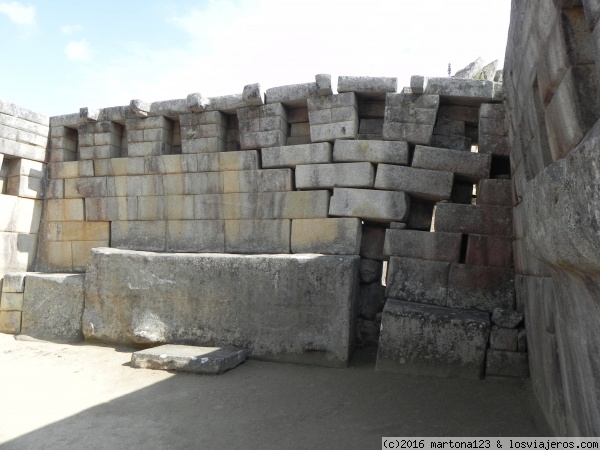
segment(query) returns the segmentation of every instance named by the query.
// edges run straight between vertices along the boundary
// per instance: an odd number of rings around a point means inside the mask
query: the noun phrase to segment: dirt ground
[[[550,432],[533,397],[529,381],[504,379],[468,380],[406,377],[391,373],[374,372],[374,351],[362,350],[356,353],[348,369],[330,369],[250,360],[219,377],[129,368],[132,349],[83,344],[73,345],[15,340],[13,336],[0,334],[0,448],[5,449],[217,449],[221,448],[268,449],[380,449],[382,436],[549,436]]]

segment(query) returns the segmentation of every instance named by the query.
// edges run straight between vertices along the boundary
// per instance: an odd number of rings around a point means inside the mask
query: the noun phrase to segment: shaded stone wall
[[[598,18],[600,14],[600,4],[592,0],[548,1],[536,2],[513,1],[504,73],[504,84],[509,122],[510,157],[514,183],[513,195],[515,234],[515,256],[517,303],[524,310],[528,329],[531,376],[536,393],[548,419],[559,435],[598,435],[600,431],[600,360],[598,356],[600,345],[600,306],[598,293],[600,289],[599,155],[600,109],[598,76],[600,49]]]

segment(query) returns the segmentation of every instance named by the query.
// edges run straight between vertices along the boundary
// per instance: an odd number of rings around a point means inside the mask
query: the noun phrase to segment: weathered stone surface
[[[490,81],[473,79],[430,77],[424,93],[430,95],[438,95],[444,97],[452,97],[452,100],[456,102],[462,101],[489,102],[493,100],[493,96],[494,82]]]
[[[358,118],[351,119],[353,120],[336,122],[314,125],[310,124],[310,136],[312,142],[334,141],[338,139],[356,139],[358,132]]]
[[[383,250],[386,232],[386,228],[364,225],[362,232],[362,237],[360,245],[360,254],[362,257],[380,261],[387,259],[384,255]]]
[[[379,222],[405,221],[408,215],[410,204],[410,199],[405,192],[389,191],[377,191],[364,189],[334,188],[334,194],[331,200],[329,211],[330,216],[352,217],[356,217],[367,220]]]
[[[281,220],[225,220],[225,253],[252,253],[256,254],[267,253],[290,253],[291,220],[287,219]]]
[[[383,99],[388,92],[396,93],[397,89],[397,78],[385,77],[348,76],[340,76],[338,79],[337,89],[339,93],[350,92],[354,92],[367,95],[378,95]]]
[[[323,164],[303,165],[297,166],[295,171],[296,187],[299,190],[312,189],[319,189],[339,187],[372,188],[375,180],[375,169],[371,163],[365,162],[347,163]]]
[[[369,320],[376,320],[383,310],[386,300],[385,291],[386,289],[379,280],[371,283],[364,283],[360,284],[359,317]]]
[[[341,367],[347,364],[354,342],[358,266],[359,258],[350,256],[282,255],[256,256],[192,254],[159,254],[95,248],[86,278],[86,304],[83,320],[84,334],[88,340],[127,344],[169,343],[214,346],[233,346],[248,349],[249,356],[263,359]]]
[[[435,208],[432,227],[433,231],[455,232],[455,233],[488,235],[503,236],[512,236],[512,209],[508,207],[495,206],[489,205],[469,205],[445,203],[438,203]]]
[[[444,172],[384,164],[379,164],[375,180],[375,188],[379,189],[403,191],[419,199],[434,201],[446,200],[450,198],[452,190],[452,185],[454,177],[452,172]]]
[[[417,94],[422,94],[424,91],[427,85],[428,78],[423,76],[415,75],[416,76],[411,76],[410,83],[410,88],[412,93]]]
[[[396,94],[388,93],[386,97],[386,102],[383,131],[383,138],[386,140],[397,140],[404,141],[415,144],[429,145],[433,132],[437,110],[439,106],[439,97],[437,96],[410,94]]]
[[[214,347],[204,347],[166,344],[148,349],[134,352],[131,359],[131,366],[135,368],[143,368],[159,370],[171,370],[194,373],[205,374],[221,374],[226,371],[234,368],[245,361],[247,352],[241,349]]]
[[[52,341],[67,342],[79,341],[83,338],[81,321],[84,307],[84,274],[37,274],[29,273],[26,278],[23,305],[23,312],[21,334],[33,338]]]
[[[509,309],[495,308],[492,314],[492,322],[497,325],[506,328],[517,328],[518,324],[519,326],[523,320],[523,313],[518,311]]]
[[[1,286],[2,288],[2,292],[9,292],[20,293],[24,292],[25,280],[26,273],[6,273],[3,278]]]
[[[488,349],[486,363],[486,376],[500,376],[507,377],[528,378],[529,376],[528,354],[526,353],[505,351],[492,349]]]
[[[487,314],[469,311],[461,311],[442,307],[418,304],[389,299],[383,313],[376,368],[377,370],[394,371],[409,375],[418,375],[446,377],[483,378],[487,344],[490,326]]]
[[[9,272],[24,272],[32,269],[37,246],[37,234],[31,234],[8,232],[0,232],[0,276]]]
[[[245,192],[292,191],[292,171],[289,169],[266,169],[264,170],[232,171],[227,171],[221,172],[223,187],[222,192],[226,193]]]
[[[465,67],[457,71],[453,76],[453,78],[472,79],[477,79],[480,74],[485,63],[484,63],[483,59],[479,57],[474,61],[469,64]]]
[[[355,255],[359,254],[362,232],[362,228],[360,220],[351,218],[326,218],[322,219],[295,219],[292,221],[291,236],[291,253],[317,253],[337,255]]]
[[[316,74],[315,77],[315,81],[317,85],[318,95],[332,95],[333,93],[331,85],[331,75],[327,74]]]
[[[518,330],[514,329],[505,328],[494,325],[491,327],[490,338],[490,348],[497,350],[503,350],[507,351],[516,352],[518,348],[517,341],[518,334]]]
[[[166,221],[111,221],[111,246],[115,248],[164,252],[166,248]]]
[[[513,309],[515,304],[514,273],[512,269],[494,267],[474,266],[459,264],[452,264],[449,275],[448,282],[447,306],[455,308],[472,309],[491,312],[496,308]]]
[[[27,199],[13,196],[0,194],[0,211],[3,211],[0,215],[0,231],[20,233],[30,233],[34,234],[38,232],[42,209],[42,200]],[[50,208],[53,202],[49,201],[50,206],[46,206]]]
[[[376,280],[380,280],[382,275],[382,263],[376,260],[365,258],[361,258],[360,263],[359,271],[360,281],[366,283],[370,283]]]
[[[528,351],[528,349],[526,331],[523,327],[518,330],[518,351],[524,353]]]
[[[445,306],[448,289],[448,275],[450,268],[450,263],[391,256],[388,265],[386,295],[389,298],[393,298],[405,301]]]
[[[491,162],[491,155],[454,150],[421,146],[416,146],[413,157],[412,163],[412,167],[447,172],[453,172],[457,179],[476,182],[483,178],[489,177]]]
[[[0,310],[7,311],[21,311],[23,303],[23,293],[16,293],[2,292],[0,299]]]
[[[512,190],[512,184],[511,180],[493,179],[484,179],[479,182],[477,192],[477,204],[481,204],[503,206],[511,206]]]
[[[21,330],[22,315],[21,311],[0,311],[0,333],[11,334],[19,334]]]
[[[166,252],[214,252],[221,253],[225,252],[225,234],[224,221],[220,220],[169,220],[166,224]]]
[[[283,103],[287,105],[298,105],[306,102],[306,99],[312,96],[323,95],[318,93],[319,89],[316,82],[306,83],[282,86],[267,89],[265,92],[265,97],[266,103]]]
[[[387,256],[399,256],[403,257],[436,261],[455,262],[459,262],[461,250],[462,235],[457,233],[447,233],[439,232],[433,233],[425,231],[411,230],[396,230],[390,229],[386,231],[383,253]]]
[[[406,223],[398,222],[392,222],[391,221],[390,226],[391,229],[404,230],[407,228],[407,224]]]
[[[408,155],[409,151],[407,142],[393,141],[395,142],[374,140],[337,140],[334,145],[333,154],[333,161],[338,162],[355,162],[364,161],[374,163],[383,163],[404,165],[408,165]]]
[[[262,164],[262,168],[272,168],[285,167],[294,168],[299,165],[332,163],[332,148],[330,143],[326,142],[313,144],[291,145],[280,147],[275,147],[265,148],[261,150]]]
[[[463,152],[470,152],[471,148],[472,140],[464,136],[452,136],[433,134],[430,145],[433,147],[451,149]]]
[[[478,126],[480,110],[478,107],[465,106],[461,105],[439,105],[438,116],[441,117],[447,118],[454,121],[464,121],[466,126]]]
[[[466,257],[465,264],[474,265],[500,267],[513,267],[513,243],[512,238],[501,236],[486,236],[471,234],[468,238]]]

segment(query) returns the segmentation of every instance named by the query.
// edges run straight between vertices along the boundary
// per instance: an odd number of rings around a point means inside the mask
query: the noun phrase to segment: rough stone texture
[[[333,141],[337,139],[356,139],[358,132],[358,121],[357,102],[355,93],[351,92],[334,95],[312,97],[307,100],[310,126],[310,134],[312,142],[316,142]]]
[[[448,289],[448,275],[450,268],[450,263],[391,256],[389,262],[387,272],[387,278],[386,297],[393,298],[405,301],[414,302],[444,306],[446,305]]]
[[[380,281],[376,281],[371,283],[364,283],[360,285],[359,317],[369,320],[375,320],[378,314],[380,314],[384,307],[386,300],[385,292],[386,288],[382,285]]]
[[[513,267],[513,243],[512,238],[500,236],[487,236],[471,234],[468,238],[466,257],[465,264],[474,265],[501,267]]]
[[[514,274],[513,269],[479,266],[473,266],[461,264],[452,264],[448,280],[448,289],[447,306],[455,308],[472,309],[491,312],[496,308],[513,309],[515,301]]]
[[[386,101],[383,130],[383,138],[386,140],[397,140],[404,141],[415,144],[429,145],[432,137],[436,115],[439,105],[439,97],[435,95],[401,94],[388,93],[386,96]]]
[[[386,232],[386,228],[364,225],[362,232],[362,237],[360,245],[360,254],[362,257],[380,261],[388,259],[384,256],[383,250]]]
[[[414,230],[400,230],[390,229],[386,231],[383,253],[388,256],[399,256],[411,258],[437,261],[454,262],[459,262],[461,250],[462,235],[457,233],[430,232]]]
[[[312,144],[292,145],[281,147],[277,147],[265,148],[261,150],[262,164],[262,168],[272,168],[285,167],[294,168],[298,165],[332,163],[332,149],[330,143],[324,142],[322,143]]]
[[[377,370],[395,371],[408,375],[475,378],[483,378],[487,344],[490,326],[487,314],[469,311],[461,311],[442,307],[418,304],[389,299],[383,312],[381,332],[377,357]]]
[[[361,258],[360,263],[359,271],[360,281],[366,283],[370,283],[376,280],[380,280],[382,273],[382,263],[376,260],[365,258]]]
[[[3,279],[1,284],[2,292],[9,292],[20,293],[24,292],[25,282],[26,273],[6,273]]]
[[[427,86],[424,91],[424,94],[431,95],[438,95],[442,97],[452,97],[452,100],[457,103],[461,102],[489,102],[493,100],[494,84],[492,81],[454,78],[429,77]]]
[[[63,342],[79,341],[83,339],[82,326],[82,317],[84,306],[84,274],[38,274],[28,273],[26,279],[23,303],[23,312],[21,334],[30,337],[43,340]]]
[[[257,254],[266,253],[290,253],[291,220],[287,219],[281,220],[225,220],[225,253],[253,253]]]
[[[396,93],[397,89],[397,78],[381,77],[351,76],[340,76],[338,79],[337,89],[339,93],[350,92],[354,92],[359,94],[372,95],[378,95],[383,99],[388,92]]]
[[[338,162],[355,162],[364,161],[374,163],[382,163],[402,165],[408,165],[409,148],[407,142],[395,141],[396,142],[373,140],[337,140],[334,145],[333,154],[333,161]]]
[[[529,378],[528,353],[505,351],[492,349],[488,349],[486,363],[486,375],[489,376],[515,377],[520,378]]]
[[[86,276],[86,301],[83,319],[83,328],[86,339],[121,344],[153,344],[166,343],[213,346],[232,346],[247,349],[249,356],[269,360],[342,367],[347,364],[353,347],[358,289],[357,283],[359,258],[350,256],[279,255],[269,256],[212,255],[206,254],[159,254],[111,249],[93,249],[91,265]]]
[[[494,308],[492,315],[492,322],[497,325],[502,327],[509,328],[516,328],[523,320],[523,315],[520,311],[498,308]]]
[[[317,253],[337,255],[355,255],[359,254],[360,248],[362,227],[360,220],[351,218],[329,218],[325,219],[296,219],[292,221],[291,238],[291,253]]]
[[[490,348],[497,350],[502,350],[514,352],[518,351],[518,330],[514,329],[505,328],[494,325],[492,325],[490,335]]]
[[[511,180],[493,179],[484,179],[479,182],[477,192],[477,204],[495,205],[500,206],[510,206],[512,198],[512,185]]]
[[[403,191],[419,199],[434,201],[446,200],[450,198],[452,190],[453,176],[452,172],[444,172],[384,164],[378,166],[375,182],[375,189],[381,189]]]
[[[367,162],[361,162],[357,163],[347,163],[325,164],[301,165],[296,167],[296,188],[300,190],[311,189],[319,189],[341,187],[372,188],[375,180],[375,170],[372,164]]]
[[[353,217],[357,217],[366,220],[380,222],[405,221],[408,215],[410,204],[410,199],[406,193],[394,191],[379,191],[363,189],[334,188],[329,209],[330,216]]]
[[[131,359],[131,366],[135,368],[143,368],[159,370],[171,370],[194,373],[205,374],[221,374],[226,371],[234,368],[245,361],[247,351],[240,349],[175,345],[167,344],[140,351],[134,352]]]
[[[434,203],[430,202],[419,202],[415,201],[411,202],[410,211],[406,225],[406,228],[427,231],[431,230],[432,221],[434,209]]]
[[[16,335],[20,333],[21,329],[22,314],[21,311],[4,311],[0,310],[0,333],[10,334],[14,334]]]
[[[412,163],[412,167],[417,168],[449,172],[453,172],[457,179],[466,180],[476,182],[483,178],[488,178],[491,164],[491,155],[454,150],[420,146],[416,146],[413,157]]]
[[[504,207],[488,205],[469,205],[445,203],[438,203],[435,208],[434,212],[432,228],[435,231],[453,232],[458,233],[503,236],[512,236],[512,210],[508,207]]]

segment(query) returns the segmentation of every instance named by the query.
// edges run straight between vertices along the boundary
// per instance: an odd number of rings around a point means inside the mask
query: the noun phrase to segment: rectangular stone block
[[[111,224],[111,246],[115,248],[135,250],[140,250],[162,252],[166,251],[166,221],[113,221]]]
[[[250,170],[259,169],[259,157],[258,152],[254,150],[255,151],[241,151],[218,153],[216,162],[212,156],[214,155],[198,155],[198,171],[205,171]]]
[[[433,231],[439,231],[469,234],[473,234],[503,236],[512,236],[512,208],[489,205],[469,205],[445,203],[438,203],[435,207],[432,227]]]
[[[337,140],[334,145],[333,158],[334,162],[360,162],[383,163],[404,165],[408,165],[408,157],[409,151],[407,142],[395,142],[376,140]]]
[[[286,134],[280,130],[275,130],[271,131],[259,131],[243,133],[240,133],[240,145],[241,149],[257,149],[265,147],[274,147],[286,145]]]
[[[452,172],[444,172],[392,165],[380,164],[377,169],[377,173],[375,181],[375,188],[380,189],[402,191],[407,193],[416,198],[425,200],[436,201],[449,199],[451,195],[454,176]]]
[[[455,262],[459,262],[461,250],[462,235],[457,233],[446,233],[438,232],[434,233],[425,231],[411,230],[400,230],[390,229],[386,231],[383,253],[387,256],[398,256],[410,258],[436,261]]]
[[[496,308],[513,309],[515,301],[514,271],[508,268],[476,266],[461,264],[452,264],[448,280],[448,293],[447,306],[454,308],[469,309],[492,312]]]
[[[0,299],[0,311],[21,311],[23,303],[23,293],[16,293],[2,292]]]
[[[18,335],[21,331],[21,325],[22,315],[21,311],[0,311],[0,333],[11,334]]]
[[[477,189],[477,204],[484,205],[511,206],[512,196],[512,184],[511,180],[493,179],[484,179],[479,182]]]
[[[313,82],[311,83],[306,83],[282,86],[270,88],[265,91],[265,99],[266,103],[282,103],[294,105],[305,104],[307,98],[319,95],[317,83]]]
[[[355,255],[359,254],[360,249],[362,225],[360,220],[353,218],[327,218],[323,219],[298,219],[292,220],[291,237],[291,253],[313,253],[343,255]]]
[[[490,103],[485,103],[480,105],[479,112],[479,119],[483,118],[504,119],[505,117],[505,107],[503,103],[498,103],[494,104]]]
[[[47,220],[60,222],[75,221],[85,221],[84,204],[84,199],[50,199],[45,201],[45,216]]]
[[[479,129],[479,133],[483,135],[494,136],[507,136],[508,132],[507,126],[504,118],[488,118],[482,117],[480,120]]]
[[[433,134],[430,145],[432,147],[442,148],[455,150],[463,152],[470,152],[472,143],[471,139],[464,136],[449,136]]]
[[[210,137],[208,138],[202,138],[190,140],[184,139],[182,143],[182,154],[188,154],[215,153],[225,151],[226,141],[219,137]]]
[[[440,77],[428,78],[428,82],[424,92],[429,95],[435,95],[451,97],[454,102],[466,101],[491,102],[493,98],[494,83],[492,81],[471,79]]]
[[[32,338],[51,341],[66,342],[81,341],[83,337],[81,320],[84,308],[84,274],[28,274],[25,287],[23,307],[23,316],[21,334]]]
[[[108,195],[107,186],[107,177],[96,177],[92,178],[76,178],[64,180],[64,198],[81,198],[100,197],[104,197]]]
[[[358,132],[358,116],[353,120],[313,125],[310,125],[310,134],[312,142],[334,141],[337,139],[356,139]]]
[[[493,324],[491,328],[490,339],[490,348],[497,350],[503,350],[512,352],[516,352],[518,347],[518,329],[513,329],[505,328],[494,325]]]
[[[88,160],[86,161],[73,161],[52,163],[48,164],[49,174],[51,179],[66,179],[71,178],[94,177],[94,161]]]
[[[507,137],[497,136],[479,135],[478,148],[479,153],[483,153],[501,156],[510,156],[510,145]]]
[[[289,169],[266,169],[264,170],[234,171],[229,171],[221,172],[223,187],[222,192],[226,193],[245,192],[291,191],[293,189],[292,182],[292,171]]]
[[[406,193],[394,191],[379,191],[364,189],[334,188],[334,192],[329,209],[330,216],[349,217],[354,217],[377,222],[390,222],[394,221],[401,222],[406,220],[410,205],[410,199]]]
[[[11,161],[9,168],[8,177],[18,176],[21,175],[33,178],[44,178],[45,174],[45,164],[42,162],[24,159],[25,158],[21,158]]]
[[[172,145],[171,143],[159,141],[152,141],[148,142],[128,142],[128,155],[131,157],[152,156],[156,156],[163,155],[171,153]],[[111,157],[115,157],[118,155],[110,156]]]
[[[417,168],[447,172],[453,172],[456,179],[470,181],[474,183],[483,178],[489,177],[491,162],[491,155],[439,148],[420,146],[416,146],[412,161],[412,167]]]
[[[20,175],[9,177],[6,186],[6,194],[17,196],[22,198],[39,199],[43,198],[43,179]]]
[[[513,241],[511,237],[497,236],[484,236],[471,234],[468,238],[466,257],[466,264],[473,265],[500,267],[513,267]]]
[[[471,378],[483,378],[486,358],[486,349],[490,327],[488,314],[469,311],[460,311],[442,307],[418,304],[389,299],[384,309],[377,357],[376,370],[393,371],[408,375]]]
[[[465,123],[462,121],[453,120],[443,117],[439,117],[436,121],[434,129],[434,134],[438,135],[451,136],[465,136]]]
[[[0,138],[0,153],[9,156],[28,159],[41,162],[45,161],[46,155],[46,146],[40,146],[23,143],[8,139]]]
[[[137,220],[137,197],[109,197],[105,198],[91,198],[85,199],[86,221],[116,221]]]
[[[291,220],[287,219],[282,220],[225,220],[225,253],[250,253],[254,254],[269,253],[290,253]]]
[[[487,353],[486,368],[486,376],[500,376],[505,377],[528,378],[529,374],[528,353],[503,351],[501,350],[488,349]]]
[[[388,92],[396,93],[397,89],[397,78],[393,77],[378,77],[356,76],[338,76],[338,82],[337,89],[339,93],[350,92],[354,92],[360,94],[364,94],[372,96],[377,94],[383,99]]]
[[[13,293],[20,293],[24,292],[25,278],[26,273],[5,273],[1,284],[2,292]]]
[[[243,346],[253,358],[341,367],[347,364],[354,344],[356,323],[358,256],[261,255],[255,256],[195,254],[159,254],[108,249],[95,249],[86,280],[86,304],[83,320],[83,327],[86,339],[112,343],[144,345],[167,342],[217,346]],[[132,301],[140,306],[132,308]]]
[[[71,241],[72,257],[73,271],[78,271],[83,272],[86,270],[90,260],[92,248],[109,247],[110,243],[107,238],[106,240],[94,241]]]
[[[412,144],[416,144],[429,145],[431,142],[433,134],[433,125],[420,124],[416,123],[398,122],[391,122],[389,123],[384,121],[383,135],[383,139],[390,140],[405,141]]]
[[[110,226],[109,222],[46,222],[44,225],[44,239],[51,241],[90,241],[109,240]]]
[[[222,253],[225,252],[225,234],[224,221],[220,220],[167,220],[166,237],[166,252]]]
[[[438,306],[446,306],[446,302],[448,287],[448,275],[450,268],[450,263],[392,256],[389,261],[387,272],[387,276],[386,297],[393,298],[405,301],[437,305]]]
[[[37,233],[41,217],[42,201],[0,194],[0,226],[0,231],[23,233]]]
[[[296,167],[295,175],[296,187],[298,190],[307,189],[318,189],[338,187],[344,187],[367,188],[373,187],[375,179],[375,170],[372,164],[367,162],[360,163],[348,163],[326,164],[302,165]]]
[[[262,162],[262,168],[276,168],[283,167],[294,168],[298,165],[332,163],[332,148],[330,143],[326,142],[321,143],[298,145],[290,145],[282,147],[263,148],[261,152]]]

